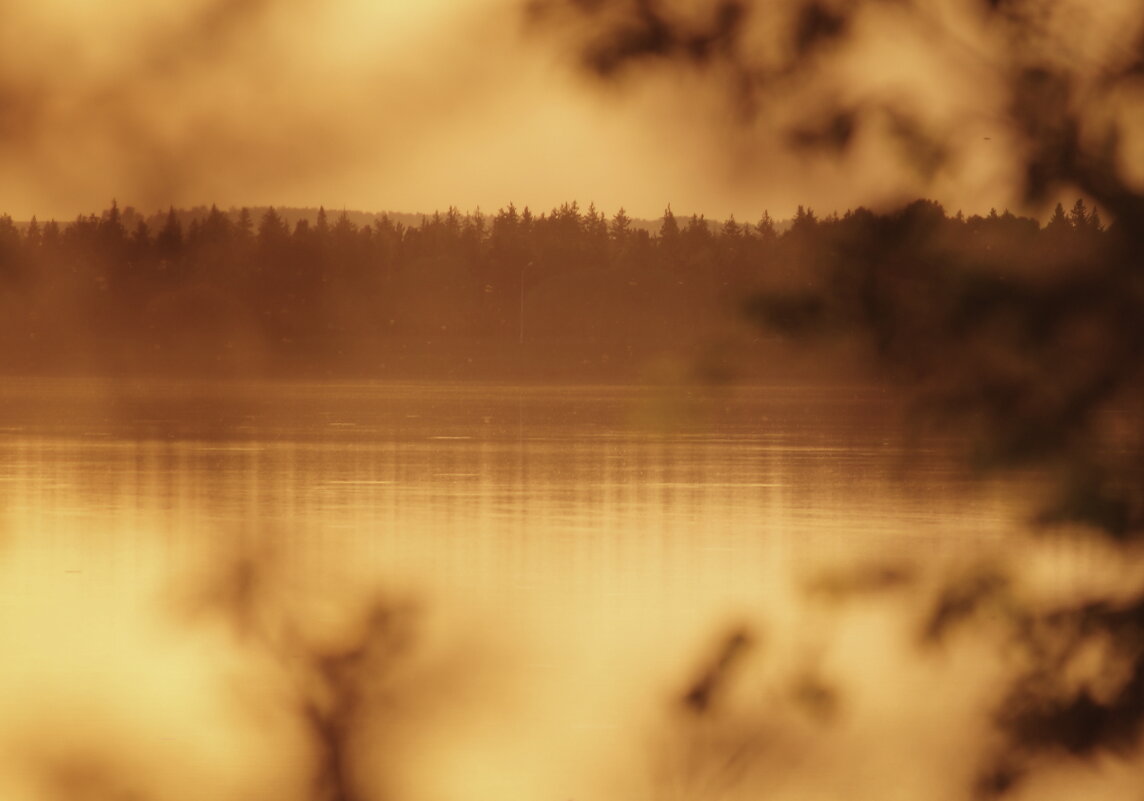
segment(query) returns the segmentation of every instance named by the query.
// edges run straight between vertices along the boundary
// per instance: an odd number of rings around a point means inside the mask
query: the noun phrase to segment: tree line
[[[6,345],[2,368],[9,371],[90,370],[375,372],[434,353],[446,365],[458,352],[511,359],[510,346],[551,346],[552,355],[634,361],[656,349],[692,346],[717,336],[757,291],[801,285],[824,263],[845,264],[856,239],[877,238],[893,219],[924,220],[929,241],[941,241],[956,258],[1008,271],[1090,254],[1110,234],[1096,212],[1079,199],[1069,213],[1059,205],[1046,225],[1008,212],[952,217],[933,201],[918,201],[887,215],[860,209],[822,217],[801,205],[790,223],[778,224],[766,211],[755,223],[713,222],[698,214],[679,220],[668,206],[657,233],[636,226],[622,208],[610,217],[572,202],[538,215],[510,204],[492,215],[448,209],[408,226],[384,214],[360,224],[344,212],[332,218],[322,209],[289,225],[282,209],[169,211],[148,218],[118,204],[66,224],[0,218],[0,335]],[[931,252],[918,243],[907,257],[925,261]]]

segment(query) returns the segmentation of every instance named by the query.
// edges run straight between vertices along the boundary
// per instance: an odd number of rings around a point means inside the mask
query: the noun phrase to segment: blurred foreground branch
[[[860,344],[884,378],[917,395],[915,411],[955,441],[971,441],[971,462],[981,469],[1033,471],[1053,487],[1035,522],[1103,538],[1131,561],[1144,531],[1144,198],[1138,167],[1144,62],[1144,11],[1136,4],[1087,5],[1037,0],[952,0],[946,3],[807,0],[773,3],[731,0],[711,6],[656,0],[532,0],[527,9],[538,30],[556,38],[556,22],[569,23],[585,71],[608,83],[636,81],[658,71],[691,71],[733,100],[743,129],[779,132],[789,150],[823,162],[848,158],[873,137],[885,141],[883,169],[912,166],[922,187],[971,163],[982,142],[966,143],[966,119],[984,120],[1007,160],[1013,194],[1035,210],[1067,193],[1083,195],[1069,216],[1059,206],[1046,228],[1006,213],[967,227],[935,203],[917,202],[883,217],[862,209],[824,221],[801,209],[792,231],[790,280],[756,294],[747,305],[753,320],[809,343],[829,337]],[[965,629],[985,631],[984,619],[1005,621],[1017,666],[995,715],[1000,745],[988,750],[976,792],[987,797],[1012,793],[1050,756],[1084,761],[1138,755],[1144,718],[1144,586],[1129,599],[1087,599],[1051,604],[1022,595],[1008,575],[989,568],[952,583],[940,595],[923,628],[922,648]],[[940,63],[930,82],[889,81],[869,57],[887,31],[919,44],[916,70]]]

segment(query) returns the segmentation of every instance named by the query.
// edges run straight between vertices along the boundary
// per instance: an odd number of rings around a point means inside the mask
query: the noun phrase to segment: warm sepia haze
[[[897,801],[1134,801],[1144,782],[1144,10],[1131,0],[498,0],[194,0],[172,3],[0,0],[0,801]]]
[[[1076,90],[1074,98],[1046,97],[1080,115],[1089,144],[1105,138],[1110,122],[1119,126],[1119,164],[1136,181],[1142,136],[1135,85],[1107,85],[1107,72],[1132,63],[1144,16],[1134,2],[993,3],[946,0],[918,3],[700,3],[683,0],[645,4],[657,21],[644,32],[639,3],[596,3],[575,4],[541,0],[528,4],[537,29],[582,51],[575,56],[605,80],[597,84],[619,102],[640,104],[679,144],[678,157],[702,165],[738,208],[755,198],[785,212],[797,201],[827,213],[863,205],[886,207],[923,195],[938,200],[952,212],[985,213],[990,207],[1024,207],[1024,167],[1032,142],[1012,125],[1010,82],[1014,76],[1012,32],[1017,29],[1028,68],[1042,61],[1067,70]],[[717,29],[718,7],[743,8],[725,48],[703,58],[686,54],[686,36]],[[825,48],[803,55],[790,36],[811,16],[799,18],[809,8],[821,9]],[[681,44],[655,40],[654,24],[678,24]],[[990,7],[1018,9],[1013,22]],[[1052,204],[1028,209],[1046,214]],[[797,200],[786,197],[797,186]]]
[[[456,166],[460,149],[478,145],[470,140],[462,145],[461,129],[480,127],[487,113],[496,114],[514,67],[502,55],[515,37],[510,10],[502,4],[260,2],[256,0],[212,0],[169,4],[9,3],[3,59],[8,111],[4,128],[5,162],[17,176],[5,182],[3,204],[21,206],[14,214],[70,217],[92,205],[103,205],[108,190],[144,208],[217,202],[221,205],[315,204],[374,209],[389,202],[400,211],[441,196],[442,186],[426,189],[404,165],[434,160],[443,133]],[[397,185],[411,190],[411,195],[390,194]]]
[[[173,205],[290,205],[421,212],[452,206],[493,210],[510,202],[546,209],[570,199],[637,208],[646,216],[658,215],[674,194],[692,193],[688,201],[718,214],[729,205],[691,168],[668,156],[677,146],[635,113],[599,101],[548,48],[527,38],[518,6],[510,0],[403,3],[210,0],[175,4],[6,3],[1,91],[5,108],[0,138],[5,173],[0,206],[18,219],[70,218],[106,204],[109,191],[123,202],[148,210]]]
[[[924,17],[910,14],[893,4],[865,4],[837,58],[771,97],[736,98],[724,70],[635,66],[614,86],[602,86],[576,73],[582,22],[527,13],[513,0],[435,0],[421,3],[212,0],[162,4],[7,1],[0,53],[0,159],[5,171],[0,207],[17,219],[68,219],[104,206],[112,195],[135,207],[281,205],[424,212],[448,206],[492,211],[511,202],[543,211],[571,199],[654,219],[669,202],[680,212],[753,220],[765,209],[786,218],[800,202],[825,212],[928,195],[966,214],[1019,203],[1020,144],[1003,122],[1004,79],[993,56],[1003,43],[973,2],[927,3]],[[1053,54],[1084,72],[1131,41],[1139,23],[1132,3],[1055,4],[1045,23],[1050,43],[1065,29],[1073,46]],[[874,114],[839,157],[822,158],[791,148],[784,128],[797,118],[823,123],[833,105],[900,108],[917,119],[931,150],[902,159],[891,118]],[[764,59],[781,56],[790,4],[753,4],[739,47]],[[710,17],[708,3],[662,3],[682,19]]]

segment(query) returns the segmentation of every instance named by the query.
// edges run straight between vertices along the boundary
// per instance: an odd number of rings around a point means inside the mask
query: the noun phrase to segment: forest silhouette
[[[854,249],[907,227],[914,233],[896,247],[899,262],[918,265],[897,277],[905,290],[922,273],[935,277],[952,266],[1000,277],[998,292],[1049,262],[1063,266],[1096,257],[1117,235],[1078,199],[1070,214],[1059,208],[1047,225],[1008,213],[950,217],[934,202],[920,201],[885,215],[861,209],[821,218],[801,206],[793,220],[779,225],[766,212],[754,223],[675,217],[669,206],[656,232],[637,227],[622,209],[610,217],[573,202],[539,215],[509,205],[491,216],[448,209],[410,225],[388,215],[297,213],[291,226],[286,210],[171,210],[147,217],[117,205],[66,224],[0,220],[1,333],[8,344],[0,368],[11,374],[334,375],[364,377],[635,377],[665,353],[679,358],[681,379],[728,377],[741,365],[728,338],[757,339],[760,332],[741,324],[762,310],[781,327],[798,327],[823,310],[798,293],[825,268],[842,277],[857,255]],[[790,374],[796,366],[770,362],[771,376]]]

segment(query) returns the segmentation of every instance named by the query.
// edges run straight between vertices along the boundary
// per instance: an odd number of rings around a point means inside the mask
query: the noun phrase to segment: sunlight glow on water
[[[75,407],[75,415],[28,420],[0,440],[0,489],[7,539],[0,554],[0,644],[14,657],[0,671],[0,698],[8,705],[40,695],[115,699],[125,692],[181,721],[168,735],[192,739],[213,718],[228,718],[228,738],[259,732],[249,773],[280,771],[291,740],[289,725],[269,736],[216,699],[217,674],[249,673],[218,631],[177,622],[177,598],[239,556],[268,552],[282,568],[285,604],[309,626],[337,632],[356,602],[377,590],[415,599],[426,613],[426,649],[466,676],[447,682],[459,695],[402,741],[403,769],[419,774],[420,797],[527,798],[608,793],[595,766],[640,738],[640,722],[681,686],[706,643],[728,625],[764,620],[775,634],[812,648],[816,622],[789,604],[816,569],[859,559],[953,560],[998,540],[1022,511],[999,487],[975,488],[941,461],[910,450],[873,421],[885,402],[868,395],[807,395],[796,390],[695,392],[681,404],[672,390],[429,387],[351,387],[339,394],[293,384],[271,402],[248,389],[207,388],[185,416],[174,389]],[[216,753],[206,758],[220,786],[245,787],[244,770]],[[123,738],[144,736],[144,713]]]

